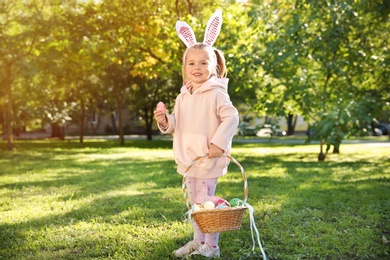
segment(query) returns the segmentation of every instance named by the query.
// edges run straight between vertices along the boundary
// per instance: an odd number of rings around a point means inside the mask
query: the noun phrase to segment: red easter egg
[[[230,203],[227,201],[223,199],[218,200],[216,203],[215,202],[216,206],[224,205],[225,206],[230,206]]]

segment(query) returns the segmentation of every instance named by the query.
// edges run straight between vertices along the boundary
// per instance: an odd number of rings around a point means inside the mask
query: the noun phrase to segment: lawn
[[[171,141],[162,140],[150,141],[132,140],[120,147],[116,141],[88,140],[83,144],[72,141],[15,141],[15,152],[6,152],[4,142],[0,146],[0,259],[173,259],[170,253],[192,238],[191,228],[183,216],[186,210],[181,191],[181,176],[175,172],[175,165],[172,158]],[[343,144],[339,155],[329,154],[325,162],[317,162],[318,145],[236,142],[231,155],[238,160],[246,170],[249,187],[249,202],[255,209],[255,218],[268,259],[390,259],[390,254],[390,149],[390,145]],[[241,230],[220,234],[221,259],[262,259],[258,245],[253,253],[248,213],[244,214]],[[232,164],[228,175],[220,179],[216,194],[225,198],[243,197],[243,182],[239,169]]]

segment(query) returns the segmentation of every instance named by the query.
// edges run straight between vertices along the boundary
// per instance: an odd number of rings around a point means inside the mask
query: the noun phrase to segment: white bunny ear
[[[186,23],[181,21],[177,21],[176,24],[176,30],[179,37],[184,43],[187,47],[189,47],[195,44],[196,44],[196,38],[194,33],[191,27]]]
[[[214,44],[220,32],[222,24],[222,11],[220,10],[218,10],[214,12],[208,21],[206,28],[204,39],[203,43],[211,46]]]

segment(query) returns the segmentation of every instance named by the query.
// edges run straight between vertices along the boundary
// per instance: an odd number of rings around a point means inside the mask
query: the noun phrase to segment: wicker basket
[[[229,159],[235,163],[240,169],[244,180],[244,195],[243,206],[228,207],[224,208],[216,209],[203,209],[192,213],[191,218],[198,224],[199,228],[202,233],[215,233],[239,230],[241,226],[242,218],[244,213],[247,208],[245,205],[248,197],[248,188],[246,174],[243,168],[238,161],[231,157],[226,155]],[[186,183],[186,174],[184,174],[182,184],[182,189],[184,197],[186,203],[188,208],[191,209],[188,199],[187,195],[185,181]],[[207,153],[194,159],[185,172],[186,173],[197,161],[203,157],[207,156]]]

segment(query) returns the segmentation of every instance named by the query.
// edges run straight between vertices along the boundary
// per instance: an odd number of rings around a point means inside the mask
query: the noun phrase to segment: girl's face
[[[186,81],[191,81],[195,85],[200,85],[206,81],[215,73],[216,67],[214,60],[214,57],[210,55],[210,51],[206,49],[202,49],[190,48],[187,52],[184,66],[184,70]]]

